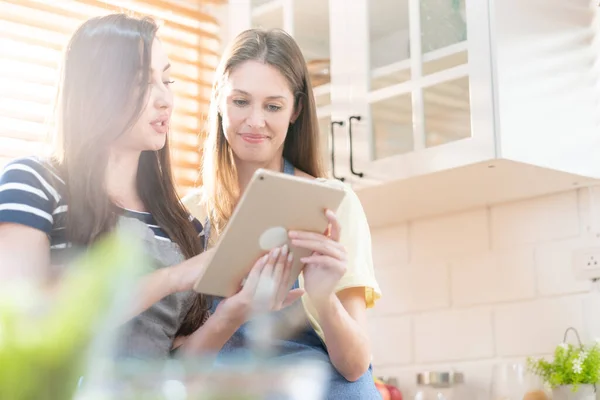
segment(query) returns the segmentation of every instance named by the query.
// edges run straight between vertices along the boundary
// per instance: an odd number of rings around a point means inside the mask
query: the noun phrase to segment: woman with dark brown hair
[[[193,311],[197,318],[193,328],[195,336],[183,344],[183,349],[199,351],[217,351],[231,334],[228,322],[246,311],[262,269],[290,270],[287,258],[274,256],[257,262],[250,274],[258,279],[249,280],[241,291],[227,300],[208,320],[208,300],[193,293],[191,289],[204,263],[202,225],[187,212],[176,193],[170,164],[168,143],[169,123],[173,105],[169,60],[157,36],[157,25],[149,18],[137,19],[121,13],[90,19],[77,29],[66,48],[57,108],[57,147],[51,159],[23,158],[10,162],[0,174],[0,282],[4,284],[18,278],[32,279],[42,283],[60,276],[60,271],[76,254],[124,222],[140,227],[144,246],[154,265],[146,266],[147,274],[140,283],[119,342],[118,355],[136,357],[166,357],[172,352],[174,338],[194,299],[198,299]],[[275,308],[282,307],[287,291],[280,290]]]
[[[301,51],[292,37],[280,30],[267,31],[254,29],[241,33],[226,50],[216,74],[209,116],[208,134],[205,145],[203,168],[203,187],[185,198],[184,202],[194,216],[204,222],[207,243],[213,243],[225,227],[240,197],[257,168],[269,169],[310,179],[320,179],[346,189],[346,196],[336,215],[330,211],[325,212],[330,224],[327,234],[289,232],[291,246],[312,250],[312,255],[302,260],[304,264],[303,272],[294,286],[304,289],[306,294],[301,301],[276,314],[284,320],[292,319],[302,327],[297,335],[278,341],[278,351],[287,357],[312,357],[329,362],[332,372],[327,399],[380,399],[371,374],[371,354],[366,325],[366,311],[381,294],[373,272],[369,226],[359,200],[351,189],[338,181],[326,179],[320,162],[319,137],[315,103],[305,61]],[[245,351],[249,330],[244,323],[223,347],[222,354],[241,353]],[[183,326],[194,320],[190,313]]]

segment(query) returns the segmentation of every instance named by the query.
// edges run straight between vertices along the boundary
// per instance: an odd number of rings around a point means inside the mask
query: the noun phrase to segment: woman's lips
[[[240,134],[243,140],[249,143],[254,144],[258,144],[263,142],[268,139],[268,137],[264,135],[256,134]]]
[[[166,134],[168,130],[168,124],[164,123],[151,123],[152,128],[158,133],[162,134]]]
[[[167,115],[161,115],[160,117],[150,123],[150,124],[154,130],[158,133],[163,134],[167,133],[169,125],[169,116]]]

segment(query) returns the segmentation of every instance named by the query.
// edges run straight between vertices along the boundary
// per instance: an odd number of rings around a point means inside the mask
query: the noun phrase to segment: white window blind
[[[172,77],[176,82],[173,86],[175,105],[171,126],[170,137],[175,176],[180,191],[184,192],[197,184],[201,145],[200,133],[208,107],[213,73],[217,65],[220,47],[218,20],[213,16],[215,8],[226,0],[0,0],[0,168],[12,158],[42,153],[48,148],[51,118],[63,48],[76,28],[84,21],[92,17],[115,12],[124,12],[139,16],[146,15],[154,17],[161,25],[159,35],[169,55],[172,66]]]

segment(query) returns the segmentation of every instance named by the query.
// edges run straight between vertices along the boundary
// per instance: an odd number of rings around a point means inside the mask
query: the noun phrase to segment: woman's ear
[[[293,113],[290,119],[290,124],[296,123],[295,122],[299,116],[302,110],[302,103],[299,101],[298,101],[294,112]]]

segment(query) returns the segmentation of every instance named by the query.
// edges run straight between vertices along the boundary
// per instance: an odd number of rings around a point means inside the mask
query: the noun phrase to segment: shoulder
[[[28,167],[34,170],[39,173],[46,175],[55,175],[57,179],[63,180],[58,175],[56,168],[52,165],[51,161],[41,158],[31,156],[33,157],[23,157],[14,159],[6,164],[3,170],[17,169],[21,166]]]
[[[65,183],[58,175],[55,169],[46,161],[31,157],[13,160],[5,166],[0,174],[0,222],[7,222],[25,225],[47,232],[51,230],[55,221],[54,217],[58,212],[63,200],[62,192],[65,187]]]
[[[3,173],[13,170],[34,171],[45,176],[53,176],[58,180],[62,181],[56,169],[52,165],[52,163],[48,160],[36,157],[23,157],[14,159],[6,164],[3,169]]]
[[[48,197],[48,200],[52,200],[56,204],[62,199],[66,186],[64,180],[60,177],[58,172],[49,161],[34,157],[25,157],[16,159],[6,164],[0,173],[0,185],[3,185],[4,190],[19,190],[35,194],[39,194],[42,198]]]
[[[354,214],[354,216],[364,216],[364,212],[361,201],[355,191],[347,184],[336,179],[324,178],[318,178],[318,180],[325,183],[330,186],[338,188],[343,189],[346,195],[342,201],[338,210],[338,214],[342,214],[345,212],[350,212]]]
[[[61,195],[58,193],[63,191],[65,184],[64,180],[60,177],[58,171],[53,167],[49,161],[34,157],[25,157],[16,159],[6,164],[0,173],[0,184],[12,183],[16,184],[20,183],[39,188],[52,196],[57,203]]]

